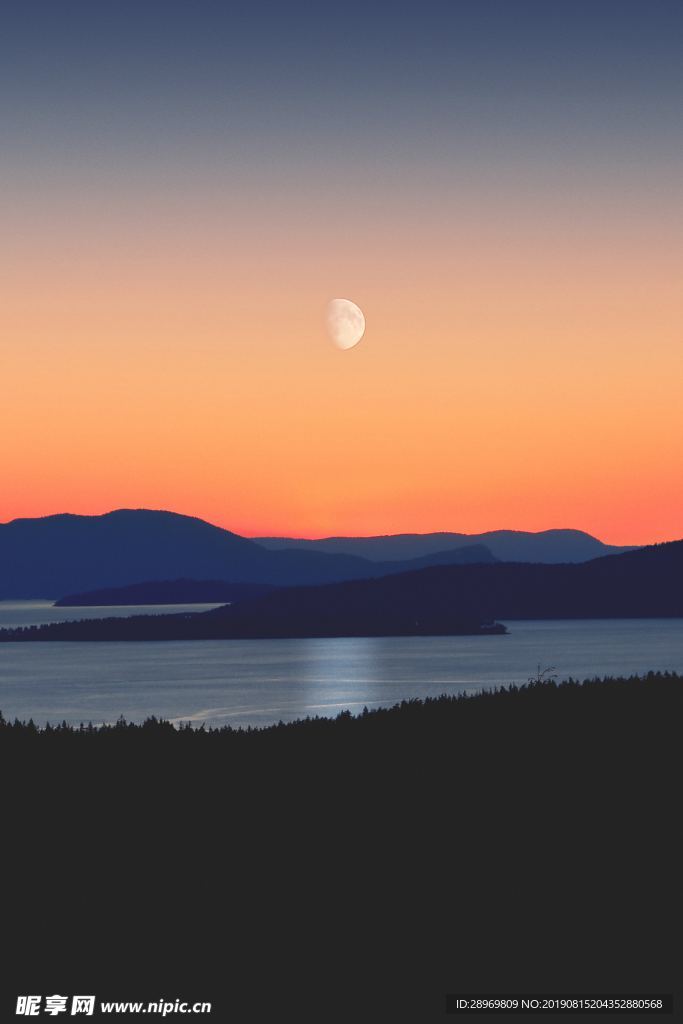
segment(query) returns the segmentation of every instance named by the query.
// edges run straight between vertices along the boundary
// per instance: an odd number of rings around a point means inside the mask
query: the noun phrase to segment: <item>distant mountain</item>
[[[273,584],[186,580],[147,581],[126,586],[103,588],[65,596],[55,601],[55,606],[61,607],[185,604],[194,603],[232,603],[252,597],[260,596],[276,588]],[[363,559],[362,571],[358,567],[358,559],[353,561],[353,575],[360,573],[365,578],[392,574],[433,565],[466,564],[488,564],[495,561],[488,550],[479,544],[464,549],[442,552],[402,562],[373,563]]]
[[[398,560],[374,561],[367,560],[372,570],[366,575],[377,576],[394,574],[439,565],[469,565],[492,564],[498,561],[487,547],[481,544],[475,544],[468,546],[436,551],[417,557]]]
[[[683,540],[577,564],[501,563],[485,565],[440,566],[376,578],[320,586],[277,589],[266,595],[202,613],[83,621],[0,631],[0,641],[27,640],[121,640],[406,635],[450,635],[496,631],[490,627],[496,620],[515,619],[666,617],[683,617]]]
[[[271,585],[252,583],[230,583],[209,580],[203,581],[181,579],[177,580],[145,582],[122,587],[106,588],[78,594],[68,595],[54,602],[56,607],[168,605],[197,603],[202,604],[212,603],[225,604],[260,596],[274,589]]]
[[[474,535],[456,533],[404,534],[369,537],[333,537],[317,540],[264,537],[254,539],[268,550],[294,549],[360,556],[375,561],[412,559],[470,545],[484,545],[498,561],[554,563],[580,563],[603,555],[623,553],[634,548],[607,545],[583,531],[567,529],[559,530],[555,529],[537,533],[503,530]]]
[[[375,576],[408,568],[408,563],[393,562],[386,566],[357,556],[312,550],[270,551],[253,541],[196,518],[163,511],[139,510],[119,510],[98,516],[56,515],[38,519],[19,519],[0,526],[0,598],[59,598],[65,595],[147,582],[182,578],[219,580],[229,583],[253,583],[277,585],[314,584]],[[480,546],[473,552],[448,552],[443,559],[492,561],[491,553]]]
[[[683,617],[683,540],[603,557],[581,564],[502,563],[430,567],[375,579],[359,580],[324,586],[291,588],[276,591],[257,599],[203,614],[225,624],[226,635],[244,636],[255,635],[380,635],[459,632],[462,623],[487,623],[508,619],[656,617]]]
[[[144,510],[119,510],[98,516],[57,515],[38,519],[17,520],[0,526],[0,598],[36,597],[59,598],[67,594],[158,580],[179,579],[219,579],[226,582],[281,583],[313,583],[361,575],[368,562],[351,556],[312,552],[269,552],[252,541],[198,519],[169,512]]]

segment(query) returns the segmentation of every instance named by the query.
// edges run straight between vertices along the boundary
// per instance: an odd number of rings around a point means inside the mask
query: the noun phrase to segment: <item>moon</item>
[[[363,336],[365,329],[365,317],[360,307],[350,300],[343,298],[335,298],[330,301],[327,307],[326,323],[329,337],[339,350],[347,350],[357,345]]]

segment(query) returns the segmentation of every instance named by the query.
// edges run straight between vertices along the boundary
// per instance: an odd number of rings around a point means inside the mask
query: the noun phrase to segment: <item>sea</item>
[[[683,672],[683,619],[510,621],[506,636],[132,642],[52,642],[0,644],[0,709],[6,718],[46,723],[112,723],[121,716],[137,723],[154,714],[177,724],[189,722],[196,726],[260,727],[310,716],[334,716],[345,709],[357,714],[365,708],[386,707],[406,699],[475,692],[513,683],[524,683],[541,671],[560,680],[636,674],[658,669]],[[55,608],[47,601],[0,602],[0,628],[72,619],[203,610],[215,605],[73,608]]]

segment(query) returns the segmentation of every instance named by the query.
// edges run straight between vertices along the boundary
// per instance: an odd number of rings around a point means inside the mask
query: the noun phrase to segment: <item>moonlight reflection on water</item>
[[[510,621],[508,636],[452,637],[359,638],[121,643],[29,643],[0,645],[0,708],[6,717],[33,718],[37,722],[115,721],[120,715],[137,722],[152,714],[178,722],[213,725],[258,726],[313,715],[334,715],[346,708],[358,713],[365,706],[387,706],[404,699],[478,690],[511,683],[523,683],[541,667],[553,665],[559,678],[641,673],[654,669],[683,671],[683,619],[657,620]],[[50,615],[49,604],[22,603],[25,623]],[[18,625],[19,604],[0,603],[0,625]],[[60,617],[75,617],[75,609],[59,609]],[[109,614],[110,609],[88,609],[88,613]]]

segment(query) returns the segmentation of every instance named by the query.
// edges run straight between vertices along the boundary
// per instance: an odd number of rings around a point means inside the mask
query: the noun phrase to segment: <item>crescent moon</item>
[[[365,318],[361,308],[350,300],[343,298],[335,298],[330,301],[327,307],[326,323],[329,337],[339,350],[347,350],[357,345],[363,336],[365,329]]]

